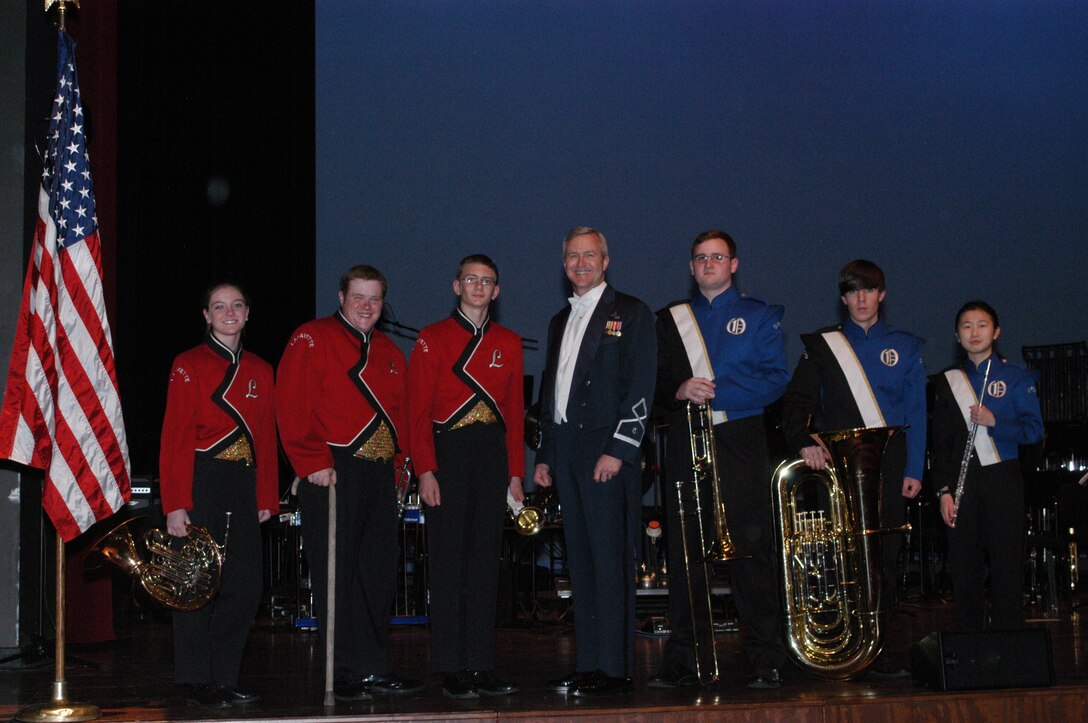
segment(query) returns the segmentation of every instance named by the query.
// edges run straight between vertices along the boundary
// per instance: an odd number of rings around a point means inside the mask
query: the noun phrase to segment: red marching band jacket
[[[487,319],[479,329],[457,308],[449,318],[424,328],[418,337],[409,368],[409,426],[410,450],[415,474],[437,470],[434,443],[434,429],[448,430],[482,403],[504,424],[510,476],[523,477],[525,473],[523,433],[524,422],[523,357],[520,338],[509,330]]]
[[[277,415],[281,441],[296,474],[302,479],[314,472],[334,466],[329,445],[359,450],[385,422],[397,452],[393,463],[399,466],[402,460],[406,366],[404,355],[384,333],[374,328],[366,335],[353,328],[339,312],[331,316],[302,324],[290,339],[278,368]]]
[[[159,470],[163,510],[191,509],[195,455],[202,452],[215,453],[228,448],[242,433],[249,443],[256,474],[256,497],[258,510],[267,509],[274,515],[279,512],[278,489],[278,462],[275,417],[275,393],[272,367],[260,357],[240,349],[237,354],[209,334],[204,343],[177,356],[173,363],[168,386],[167,405],[162,428]]]

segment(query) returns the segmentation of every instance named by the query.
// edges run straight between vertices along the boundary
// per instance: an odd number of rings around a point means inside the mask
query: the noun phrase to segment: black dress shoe
[[[190,697],[195,686],[191,684],[175,684],[175,693],[171,702],[178,704],[187,704],[188,697]]]
[[[520,690],[517,685],[511,682],[502,680],[496,677],[492,671],[476,671],[472,673],[472,684],[479,694],[486,696],[501,696],[516,693]]]
[[[545,688],[555,692],[566,693],[578,684],[594,676],[594,672],[584,672],[574,671],[560,678],[550,680],[545,683]]]
[[[570,691],[571,695],[578,697],[597,697],[632,691],[632,679],[628,677],[611,677],[599,671],[590,678],[573,686]]]
[[[650,678],[647,683],[648,687],[661,688],[692,687],[699,684],[698,675],[693,671],[681,665],[671,665],[664,668],[658,673]]]
[[[418,693],[425,687],[422,681],[401,677],[394,673],[378,675],[374,674],[363,677],[360,681],[369,692],[390,695],[404,695]]]
[[[188,685],[185,694],[185,701],[187,705],[206,709],[227,708],[231,706],[231,702],[223,688],[212,683]]]
[[[752,676],[748,680],[748,687],[754,689],[762,689],[766,690],[779,688],[782,684],[778,670],[774,667],[761,665],[757,666]]]
[[[234,687],[224,686],[222,690],[224,694],[231,704],[238,705],[243,705],[258,702],[259,696],[254,693],[240,690]]]
[[[333,691],[335,699],[341,701],[360,701],[371,700],[373,697],[367,689],[362,680],[352,680],[334,683],[334,687]]]
[[[901,678],[910,676],[910,671],[892,659],[882,655],[876,662],[870,670],[872,675],[881,678]]]
[[[479,697],[479,693],[474,686],[472,682],[472,675],[467,672],[460,672],[452,674],[445,674],[442,689],[444,696],[455,699],[474,699]]]

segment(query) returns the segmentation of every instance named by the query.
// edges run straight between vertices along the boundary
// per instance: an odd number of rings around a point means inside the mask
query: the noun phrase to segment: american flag
[[[119,509],[130,496],[130,467],[110,334],[103,297],[100,246],[75,60],[75,44],[65,32],[59,32],[57,80],[38,206],[39,210],[0,419],[0,457],[46,471],[42,504],[61,537],[67,542]]]

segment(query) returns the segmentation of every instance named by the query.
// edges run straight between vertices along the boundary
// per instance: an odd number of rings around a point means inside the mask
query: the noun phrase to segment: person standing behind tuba
[[[656,405],[670,420],[667,444],[665,499],[668,517],[670,587],[668,617],[673,632],[665,646],[663,666],[648,684],[653,687],[696,685],[696,646],[713,645],[703,553],[694,524],[687,523],[687,562],[684,555],[676,483],[693,477],[688,417],[688,404],[710,405],[725,515],[739,554],[745,557],[728,563],[734,598],[742,622],[747,628],[746,651],[755,670],[747,683],[754,688],[777,688],[780,684],[779,669],[786,659],[772,530],[770,474],[763,410],[781,396],[789,377],[780,322],[784,308],[741,296],[732,280],[738,265],[735,241],[724,231],[712,229],[698,235],[691,247],[690,269],[699,291],[690,301],[674,303],[657,313],[658,363]],[[700,489],[703,513],[712,506],[713,489]],[[688,518],[695,506],[686,483],[684,508]],[[714,530],[707,514],[703,527]]]
[[[179,696],[189,704],[204,707],[224,707],[256,701],[258,696],[238,690],[237,685],[245,642],[262,593],[260,524],[278,512],[278,472],[272,367],[253,353],[243,351],[242,338],[249,312],[248,302],[240,287],[221,283],[206,292],[203,314],[208,326],[204,343],[179,355],[172,364],[160,450],[160,490],[170,536],[186,537],[190,523],[206,527],[217,542],[222,544],[230,515],[229,544],[218,596],[194,612],[173,612],[175,675]]]
[[[912,499],[920,492],[925,456],[926,430],[926,378],[921,356],[922,339],[888,326],[879,314],[886,293],[884,272],[871,261],[857,259],[843,267],[839,275],[839,296],[849,316],[844,323],[801,336],[805,349],[783,398],[782,426],[787,443],[812,469],[823,470],[828,460],[826,451],[812,440],[809,432],[908,425],[906,433],[893,438],[888,445],[882,467],[881,521],[883,529],[901,526],[906,519],[905,498]],[[881,610],[889,610],[894,604],[896,566],[902,536],[887,536],[882,543],[881,586]],[[872,668],[876,674],[897,677],[909,675],[905,667],[884,653]]]
[[[962,361],[934,377],[931,465],[943,520],[948,526],[949,556],[958,628],[963,631],[982,631],[986,626],[986,603],[983,550],[988,554],[992,629],[1017,630],[1022,624],[1022,581],[1024,525],[1023,487],[1018,458],[1018,445],[1040,442],[1044,432],[1034,374],[999,357],[994,345],[1001,332],[996,311],[982,300],[965,303],[956,315],[956,337],[965,355]]]

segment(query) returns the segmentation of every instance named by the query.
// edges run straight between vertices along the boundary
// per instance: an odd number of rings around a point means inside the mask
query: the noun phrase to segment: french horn
[[[229,533],[231,512],[227,512],[226,530],[222,544],[217,543],[205,527],[194,525],[188,527],[188,536],[184,538],[173,538],[162,528],[149,528],[139,536],[139,531],[146,523],[146,517],[134,517],[117,526],[94,545],[92,550],[136,578],[147,593],[158,603],[172,610],[188,612],[201,608],[215,597],[219,589]],[[141,539],[147,554],[145,559],[136,538]],[[175,546],[174,539],[181,540],[180,546]]]

